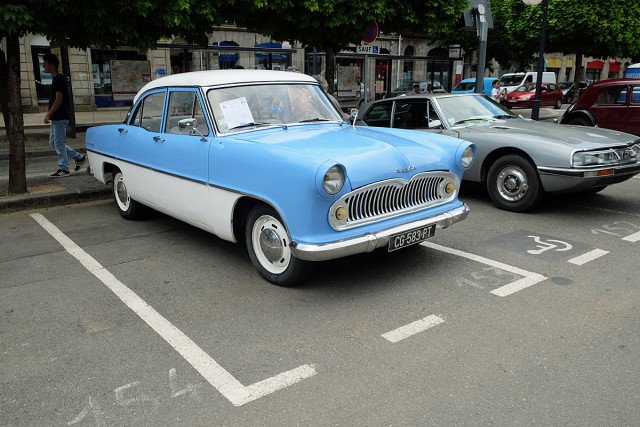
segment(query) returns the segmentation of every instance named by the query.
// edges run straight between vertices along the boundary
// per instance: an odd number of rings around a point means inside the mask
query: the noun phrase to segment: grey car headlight
[[[618,155],[612,150],[605,150],[607,151],[587,152],[578,152],[573,154],[573,167],[586,167],[607,166],[616,164],[620,161]]]
[[[341,191],[345,181],[344,172],[342,168],[337,165],[335,165],[328,169],[324,176],[322,185],[325,192],[330,195],[334,195]]]

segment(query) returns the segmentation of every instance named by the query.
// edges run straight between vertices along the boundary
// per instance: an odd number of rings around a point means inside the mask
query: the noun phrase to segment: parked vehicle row
[[[314,262],[385,248],[392,252],[434,237],[435,233],[467,218],[469,207],[458,198],[462,180],[484,186],[497,207],[519,213],[534,208],[547,193],[595,192],[640,173],[640,138],[621,132],[537,122],[521,118],[483,94],[458,94],[436,93],[397,97],[376,101],[354,110],[351,123],[345,121],[314,78],[300,73],[258,70],[216,70],[171,75],[148,82],[136,96],[124,124],[96,126],[87,130],[86,147],[95,179],[112,186],[115,204],[122,218],[134,220],[143,216],[150,207],[233,242],[243,242],[256,269],[267,281],[284,286],[296,285],[310,273]],[[635,89],[629,83],[624,102],[636,102]]]

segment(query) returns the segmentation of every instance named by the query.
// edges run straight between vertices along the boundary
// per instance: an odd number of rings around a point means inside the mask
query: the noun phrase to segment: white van
[[[512,91],[519,86],[525,83],[530,82],[535,82],[537,79],[537,72],[534,71],[530,72],[509,73],[505,74],[500,78],[500,87],[506,89],[508,93]],[[554,72],[543,72],[542,78],[542,82],[547,83],[556,83],[556,76]]]

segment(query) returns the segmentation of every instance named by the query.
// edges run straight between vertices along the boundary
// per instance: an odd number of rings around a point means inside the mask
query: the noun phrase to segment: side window
[[[374,106],[372,108],[364,119],[367,125],[377,127],[389,127],[391,122],[391,112],[393,103],[389,102],[387,103],[381,103]]]
[[[140,121],[143,102],[139,102],[135,110],[131,116],[129,123],[132,126],[141,126]]]
[[[625,103],[626,99],[626,87],[622,86],[613,86],[611,87],[602,88],[600,92],[595,104],[604,105]]]
[[[209,131],[204,115],[204,111],[195,91],[175,91],[170,93],[169,100],[169,113],[165,127],[165,132],[170,133],[179,134],[184,133],[179,130],[178,123],[181,120],[187,118],[196,118],[198,122],[198,131],[204,135],[208,135]]]
[[[160,132],[160,126],[162,118],[162,114],[164,105],[164,92],[158,92],[150,95],[144,98],[141,110],[142,115],[140,123],[142,127],[151,132]]]
[[[631,104],[640,104],[640,86],[632,86]]]

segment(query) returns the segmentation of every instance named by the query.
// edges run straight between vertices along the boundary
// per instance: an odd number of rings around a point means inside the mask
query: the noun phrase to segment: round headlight
[[[473,163],[475,157],[474,148],[473,146],[468,146],[464,151],[461,158],[461,163],[464,169],[468,169]]]
[[[342,168],[334,164],[325,174],[323,180],[323,188],[326,193],[330,195],[334,195],[338,193],[342,188],[344,184],[344,174]]]

